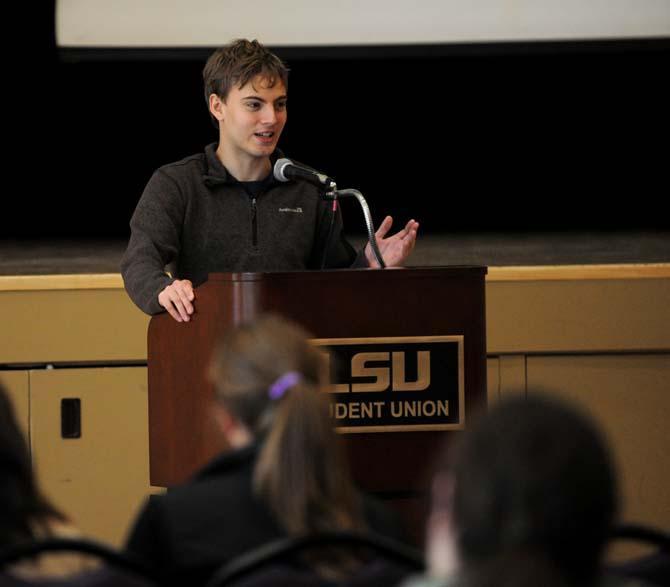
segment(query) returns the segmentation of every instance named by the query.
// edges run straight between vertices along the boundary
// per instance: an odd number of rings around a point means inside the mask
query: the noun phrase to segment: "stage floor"
[[[598,232],[493,233],[438,235],[421,235],[407,265],[413,266],[476,265],[494,267],[670,263],[670,232],[635,231]],[[97,274],[119,273],[119,264],[127,242],[121,239],[84,240],[0,241],[0,275],[36,275]],[[354,236],[349,239],[356,245],[362,245],[365,236]]]

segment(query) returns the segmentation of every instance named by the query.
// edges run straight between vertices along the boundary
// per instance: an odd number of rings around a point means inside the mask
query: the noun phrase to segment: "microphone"
[[[283,182],[287,182],[293,180],[303,180],[320,187],[332,188],[336,183],[329,177],[314,170],[294,164],[289,158],[281,158],[276,161],[273,172],[276,180]]]

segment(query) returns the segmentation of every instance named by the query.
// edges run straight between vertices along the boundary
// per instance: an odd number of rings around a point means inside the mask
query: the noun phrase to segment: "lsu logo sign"
[[[329,372],[330,413],[337,430],[344,433],[460,429],[464,424],[463,336],[429,336],[425,337],[398,337],[339,339],[317,339],[310,341],[326,355]]]

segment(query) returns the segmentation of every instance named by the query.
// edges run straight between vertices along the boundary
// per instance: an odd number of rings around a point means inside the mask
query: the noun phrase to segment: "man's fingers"
[[[174,319],[179,322],[182,322],[182,318],[181,318],[179,313],[171,303],[168,304],[164,306],[163,305],[168,312],[172,317]]]
[[[402,231],[402,238],[405,238],[410,235],[415,236],[419,226],[417,222],[412,218],[406,225]]]
[[[195,298],[192,283],[188,280],[182,280],[173,282],[174,294],[177,296],[172,298],[174,303],[183,319],[188,322],[190,316],[194,310],[193,304],[190,302]]]
[[[182,322],[183,321],[177,309],[174,305],[172,300],[170,299],[169,294],[165,289],[159,295],[158,299],[159,303],[170,315],[174,319],[178,322]]]
[[[181,296],[182,292],[174,291],[172,297],[171,295],[171,300],[179,315],[183,321],[189,321],[190,317],[189,314],[193,311],[191,306],[191,312],[188,311],[183,300]]]
[[[375,234],[377,239],[382,239],[390,229],[393,221],[391,216],[386,216],[380,225],[378,229]]]
[[[193,314],[193,306],[191,302],[194,298],[194,293],[192,287],[190,283],[180,282],[179,283],[175,282],[175,291],[178,297],[179,302],[182,304],[188,314]]]
[[[419,224],[412,219],[406,226],[402,237],[403,243],[406,243],[410,248],[413,248],[416,240]]]
[[[413,241],[413,245],[416,240],[417,235],[419,226],[418,222],[413,222],[413,224],[410,230],[410,233]]]
[[[183,280],[179,283],[182,285],[183,289],[185,292],[188,300],[191,301],[193,300],[195,296],[192,283],[190,280]]]
[[[194,310],[192,302],[195,296],[192,284],[189,280],[176,280],[161,292],[158,299],[160,305],[165,308],[174,319],[179,322],[190,320],[190,315]]]

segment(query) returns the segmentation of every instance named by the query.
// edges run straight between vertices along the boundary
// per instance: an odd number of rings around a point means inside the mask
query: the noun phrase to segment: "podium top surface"
[[[483,277],[488,273],[488,268],[483,266],[444,266],[440,267],[399,267],[387,268],[383,270],[367,268],[355,268],[277,272],[214,272],[209,274],[208,281],[258,281],[266,279],[287,279],[320,280],[340,277],[349,279],[354,278],[397,278],[436,277],[441,276],[450,278],[475,277]]]

